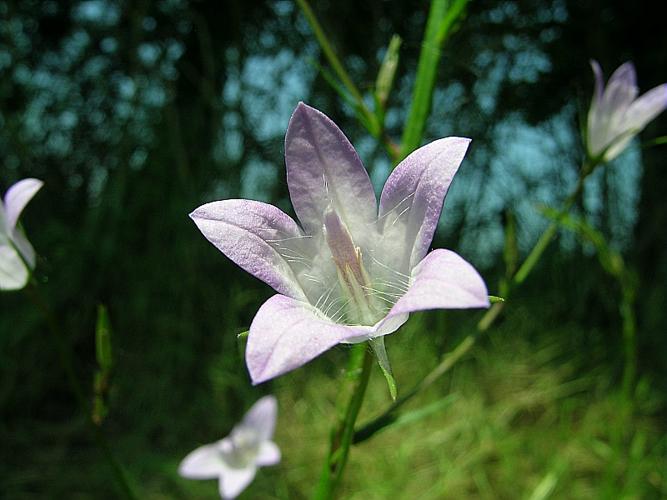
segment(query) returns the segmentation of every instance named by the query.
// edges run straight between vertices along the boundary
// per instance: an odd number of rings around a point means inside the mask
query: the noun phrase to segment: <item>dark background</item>
[[[337,122],[360,152],[378,190],[389,172],[390,161],[316,69],[327,64],[303,16],[291,2],[192,1],[121,2],[91,0],[82,2],[0,2],[0,188],[26,176],[43,179],[46,185],[27,209],[22,222],[39,255],[36,277],[75,353],[77,374],[92,395],[97,304],[107,305],[113,330],[114,368],[104,429],[142,498],[182,498],[216,494],[214,486],[182,481],[174,475],[179,459],[197,445],[220,438],[260,395],[274,390],[281,400],[311,404],[306,387],[316,377],[335,387],[337,369],[344,365],[345,350],[340,348],[282,381],[252,389],[236,338],[272,290],[235,267],[203,238],[186,214],[213,199],[244,197],[269,201],[291,213],[285,181],[282,140],[291,111],[300,99],[324,111]],[[546,224],[536,205],[557,205],[573,187],[582,155],[578,124],[593,91],[589,57],[599,60],[607,76],[625,60],[635,61],[641,93],[667,80],[667,43],[663,15],[652,1],[527,1],[474,2],[443,54],[425,140],[456,134],[473,138],[473,146],[451,191],[434,245],[456,249],[480,269],[493,294],[502,273],[503,215],[508,209],[517,216],[520,249],[525,254]],[[666,356],[667,220],[665,146],[642,148],[640,144],[667,132],[667,114],[652,122],[628,151],[590,180],[577,210],[602,232],[638,277],[637,313],[640,380],[652,403],[637,410],[642,422],[651,422],[638,479],[630,482],[627,467],[578,470],[554,491],[561,498],[585,497],[592,490],[568,488],[568,481],[608,479],[607,494],[631,485],[636,499],[664,495]],[[0,494],[10,498],[114,498],[118,493],[75,405],[45,321],[24,292],[0,295]],[[559,345],[547,365],[555,370],[567,363],[569,379],[597,374],[595,385],[577,392],[577,404],[560,399],[552,408],[573,404],[583,412],[590,400],[614,400],[623,365],[617,283],[599,266],[594,250],[566,233],[553,246],[506,311],[503,334],[483,340],[480,352],[528,363],[545,345]],[[428,6],[426,2],[315,2],[313,8],[360,89],[370,90],[391,34],[402,36],[401,61],[387,119],[389,135],[398,140],[408,107]],[[248,498],[304,498],[311,492],[327,438],[325,417],[305,439],[280,444],[291,472],[269,471],[248,491]],[[398,358],[398,383],[435,365],[438,353],[452,348],[474,319],[462,313],[419,314],[412,324],[425,368],[415,369],[393,335],[387,349]],[[502,476],[491,481],[493,496],[511,498],[514,479]],[[449,493],[484,498],[484,487],[472,485]],[[316,418],[314,411],[294,420],[289,435]],[[460,371],[462,379],[476,381],[475,359]],[[382,482],[394,470],[389,465],[369,481]],[[502,370],[487,380],[490,387],[502,386]],[[633,440],[618,445],[622,457],[632,449]],[[602,431],[600,439],[614,449],[614,440]],[[530,417],[510,425],[534,427]],[[375,412],[387,404],[380,393]],[[538,432],[529,443],[540,448]],[[430,419],[423,427],[445,425]],[[444,323],[448,334],[436,334]],[[396,497],[412,498],[407,490]]]

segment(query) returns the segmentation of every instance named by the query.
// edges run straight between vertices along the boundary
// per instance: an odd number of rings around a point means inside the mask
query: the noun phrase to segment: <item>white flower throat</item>
[[[244,426],[237,426],[232,432],[228,440],[224,440],[223,445],[220,451],[223,461],[232,468],[243,468],[254,462],[259,450],[260,442],[260,438],[255,430]]]
[[[330,205],[324,215],[323,222],[324,235],[336,268],[340,289],[347,300],[346,304],[347,322],[352,323],[372,325],[383,317],[384,311],[372,291],[371,280],[364,266],[361,249],[355,245],[351,235],[345,224],[334,209]]]

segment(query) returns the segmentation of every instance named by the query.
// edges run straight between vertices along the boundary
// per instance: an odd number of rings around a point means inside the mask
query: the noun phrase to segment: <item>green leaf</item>
[[[396,382],[393,376],[391,368],[386,351],[384,341],[384,337],[381,336],[370,340],[370,343],[377,358],[380,367],[387,382],[390,394],[393,400],[395,401],[397,397],[397,387]]]
[[[663,145],[667,144],[667,135],[659,137],[658,137],[649,141],[645,142],[647,143],[642,144],[642,147],[649,147],[659,145]]]
[[[427,417],[452,405],[459,397],[455,394],[451,394],[439,400],[418,409],[403,413],[395,419],[393,423],[388,427],[395,427],[414,423]]]
[[[439,411],[444,409],[449,406],[459,398],[456,394],[450,394],[445,397],[421,408],[399,414],[396,409],[392,409],[386,412],[381,416],[373,420],[370,425],[366,425],[362,427],[355,432],[354,443],[357,444],[365,441],[379,432],[414,423]]]
[[[112,366],[111,330],[107,311],[105,305],[99,305],[98,307],[96,327],[96,356],[97,362],[102,372],[106,372],[110,370]]]
[[[376,79],[375,90],[375,96],[378,107],[378,111],[384,112],[389,95],[393,86],[395,75],[399,60],[399,51],[402,41],[398,35],[393,35],[391,39]]]

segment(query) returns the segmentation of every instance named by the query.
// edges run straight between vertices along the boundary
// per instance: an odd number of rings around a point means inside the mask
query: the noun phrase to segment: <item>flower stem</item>
[[[580,175],[575,189],[568,197],[565,201],[557,217],[553,220],[542,234],[535,245],[514,276],[512,283],[515,286],[519,285],[524,282],[527,277],[537,263],[555,235],[559,227],[562,220],[567,214],[582,192],[585,180],[592,172],[597,164],[585,161],[582,167]]]
[[[42,296],[36,281],[32,278],[26,289],[31,300],[43,315],[52,334],[58,352],[61,365],[71,390],[77,402],[96,443],[107,461],[124,497],[131,500],[137,499],[122,468],[113,455],[109,444],[101,430],[93,421],[85,393],[76,375],[71,351],[53,313]]]
[[[422,41],[411,104],[407,119],[403,131],[399,161],[404,158],[418,147],[422,139],[426,121],[430,113],[442,48],[456,22],[463,13],[469,0],[456,0],[452,2],[445,0],[434,0],[430,6],[424,37]]]
[[[324,54],[336,75],[350,94],[361,112],[370,125],[371,133],[377,137],[379,133],[379,126],[377,123],[377,118],[370,111],[366,105],[362,95],[353,82],[328,39],[324,31],[311,8],[307,0],[296,0],[297,4],[306,18]]]
[[[622,289],[620,312],[622,319],[622,327],[624,346],[624,366],[622,384],[622,392],[627,402],[632,403],[634,387],[637,371],[637,351],[636,328],[636,319],[634,310],[635,296],[634,286],[628,283],[623,274],[620,278]]]
[[[335,492],[341,481],[354,435],[354,426],[363,402],[373,363],[373,356],[365,343],[354,347],[352,358],[353,390],[343,417],[332,434],[330,448],[314,498],[318,500],[329,500],[334,498]]]

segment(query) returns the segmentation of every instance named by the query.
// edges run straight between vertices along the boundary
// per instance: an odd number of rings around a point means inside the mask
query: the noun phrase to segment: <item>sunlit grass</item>
[[[424,417],[385,429],[352,450],[341,494],[344,499],[457,499],[464,498],[513,499],[666,498],[667,439],[660,416],[665,406],[658,390],[645,378],[638,385],[633,406],[623,399],[615,363],[592,348],[579,352],[571,340],[591,333],[573,325],[537,328],[535,314],[514,309],[499,327],[488,334],[452,372],[404,407],[407,414],[428,406],[436,409]],[[223,436],[239,414],[266,390],[275,393],[280,403],[276,439],[284,454],[280,466],[263,468],[241,499],[310,499],[324,460],[330,428],[336,416],[348,348],[341,346],[305,367],[276,380],[273,385],[242,389],[237,406],[229,404],[229,392],[246,375],[242,363],[224,365],[213,355],[206,370],[211,384],[191,401],[199,407],[167,421],[148,410],[142,416],[153,433],[132,433],[108,421],[106,431],[120,437],[111,441],[115,452],[127,469],[141,498],[160,499],[218,498],[216,481],[188,481],[175,475],[180,459],[195,446]],[[81,434],[81,421],[72,421],[67,427],[51,428],[21,439],[43,443],[32,451],[26,467],[6,479],[3,488],[13,498],[33,498],[45,489],[56,497],[89,498],[87,491],[99,491],[99,498],[114,498],[114,488],[96,450],[88,443],[63,438]],[[468,313],[426,313],[415,315],[401,332],[387,338],[387,346],[401,394],[438,363],[438,353],[452,349],[467,327],[455,331],[452,326],[475,319]],[[390,402],[385,378],[375,368],[359,421],[364,422],[380,413]],[[186,443],[171,436],[175,428],[191,430]],[[58,435],[61,446],[53,446],[50,434]],[[116,399],[112,416],[124,409]]]
[[[661,403],[645,381],[640,384],[634,409],[622,396],[605,367],[593,364],[586,368],[586,360],[567,355],[565,344],[557,339],[584,332],[557,330],[533,343],[512,334],[516,325],[507,324],[431,391],[418,397],[406,411],[449,397],[440,411],[414,423],[389,428],[353,449],[341,498],[359,499],[414,498],[427,499],[454,498],[660,498],[667,493],[664,470],[667,442],[653,416]],[[276,383],[281,411],[277,440],[283,448],[284,461],[279,469],[265,473],[289,492],[289,498],[306,498],[310,494],[325,455],[326,437],[334,417],[337,388],[332,374],[307,368]],[[387,341],[398,381],[406,387],[435,362],[432,338],[437,332],[419,331],[419,318],[409,330]],[[372,378],[361,421],[379,412],[389,402],[385,382],[378,369]],[[262,491],[258,488],[248,493],[248,499]],[[325,359],[318,364],[329,366]]]

